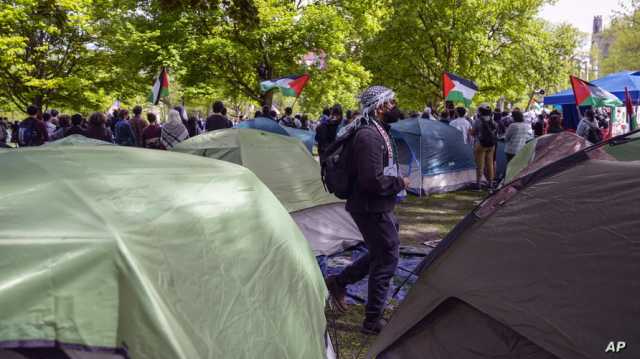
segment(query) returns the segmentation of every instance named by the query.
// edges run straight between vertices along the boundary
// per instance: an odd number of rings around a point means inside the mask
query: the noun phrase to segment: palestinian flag
[[[469,106],[478,89],[477,85],[473,81],[465,79],[451,73],[443,73],[443,96],[445,101],[458,102],[462,102],[467,106]]]
[[[304,74],[305,75],[294,76],[290,76],[277,79],[264,81],[260,83],[261,91],[264,93],[276,89],[280,89],[283,96],[293,97],[297,97],[299,96],[310,79],[310,75]]]
[[[630,128],[631,131],[635,130],[638,127],[636,114],[635,111],[632,99],[627,87],[625,87],[625,105],[627,112],[628,121]]]
[[[576,105],[581,106],[604,107],[615,107],[622,106],[623,102],[614,95],[607,91],[595,85],[573,76],[570,77],[576,103]]]
[[[153,105],[157,105],[162,97],[169,96],[169,78],[165,68],[163,68],[159,75],[158,75],[149,95],[149,100]]]

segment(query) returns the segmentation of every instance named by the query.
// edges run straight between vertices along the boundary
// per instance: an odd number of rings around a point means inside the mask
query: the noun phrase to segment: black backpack
[[[497,141],[497,124],[491,119],[487,121],[480,119],[481,123],[480,125],[480,129],[478,138],[480,143],[483,147],[492,147],[496,145]]]
[[[21,146],[33,146],[35,142],[37,134],[35,127],[35,120],[25,120],[19,124],[18,137],[18,144]]]
[[[349,160],[352,140],[357,132],[357,129],[352,129],[341,136],[337,137],[335,141],[329,145],[323,153],[320,159],[321,167],[321,176],[325,189],[330,193],[341,199],[348,199],[353,191],[353,185],[350,179],[350,169]]]

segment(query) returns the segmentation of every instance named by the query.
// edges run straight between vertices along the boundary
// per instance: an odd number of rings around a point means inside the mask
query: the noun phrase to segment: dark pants
[[[515,154],[511,154],[507,153],[506,154],[507,163],[509,163],[515,156]]]
[[[399,259],[399,241],[397,220],[392,212],[385,213],[350,213],[361,233],[368,248],[368,253],[346,268],[339,274],[337,279],[338,283],[345,286],[362,280],[365,276],[369,275],[368,290],[368,298],[365,309],[366,320],[376,320],[382,316],[390,283],[396,269]]]

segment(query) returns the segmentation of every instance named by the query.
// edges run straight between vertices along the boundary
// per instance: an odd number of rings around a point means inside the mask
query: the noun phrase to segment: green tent
[[[345,211],[343,202],[326,191],[320,178],[320,166],[300,140],[254,129],[235,128],[209,132],[189,139],[175,146],[172,150],[236,163],[248,168],[261,179],[287,209],[306,237],[316,255],[329,255],[342,251],[363,241],[360,233],[351,216]]]
[[[76,134],[71,135],[45,144],[45,146],[56,146],[60,145],[67,146],[96,145],[114,145],[111,143],[86,137],[82,135]]]
[[[626,135],[617,137],[610,140],[602,148],[606,153],[620,161],[631,161],[638,160],[640,156],[640,130],[636,130]]]
[[[569,131],[553,134],[548,134],[537,138],[529,142],[509,163],[505,180],[505,184],[534,172],[546,166],[578,152],[593,145],[585,139]],[[635,132],[605,141],[600,145],[587,152],[590,158],[594,159],[609,160],[635,160],[640,152],[640,141],[633,140],[640,138],[640,132]],[[625,146],[617,146],[619,139],[621,139]]]
[[[103,358],[95,353],[105,353],[104,358],[154,359],[272,358],[323,358],[325,354],[325,285],[312,252],[294,222],[274,196],[251,172],[240,166],[177,153],[113,146],[44,146],[0,153],[0,219],[0,357],[50,350],[37,358]]]

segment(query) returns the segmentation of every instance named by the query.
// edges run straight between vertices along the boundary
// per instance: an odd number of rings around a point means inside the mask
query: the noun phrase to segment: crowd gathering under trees
[[[570,25],[554,25],[537,16],[545,0],[491,0],[478,7],[475,2],[447,0],[424,1],[412,0],[260,1],[233,1],[103,0],[53,1],[27,0],[0,4],[2,39],[0,43],[0,109],[22,111],[30,104],[43,108],[59,108],[86,113],[106,108],[116,99],[129,103],[141,103],[160,67],[169,68],[173,87],[170,103],[184,103],[189,107],[204,107],[214,99],[224,99],[230,108],[271,105],[274,94],[260,92],[260,81],[306,72],[312,79],[297,103],[301,112],[319,116],[325,104],[340,103],[349,108],[356,108],[355,96],[372,83],[385,83],[398,93],[400,105],[407,108],[422,108],[426,103],[435,106],[442,100],[440,79],[442,72],[453,72],[477,82],[480,88],[478,103],[504,96],[507,102],[522,103],[532,88],[559,89],[568,87],[567,77],[577,69],[574,57],[582,35]],[[306,63],[303,57],[314,53],[321,61]]]

